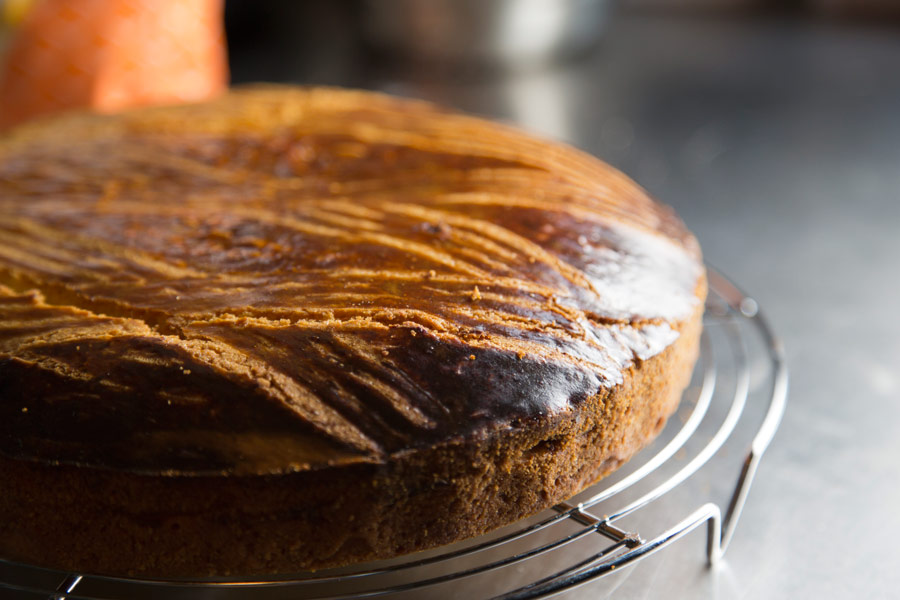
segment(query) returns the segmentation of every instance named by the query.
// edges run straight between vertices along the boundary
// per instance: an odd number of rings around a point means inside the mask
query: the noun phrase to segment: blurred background
[[[900,507],[900,236],[900,2],[876,0],[226,0],[224,12],[232,84],[275,82],[359,87],[431,100],[454,108],[515,124],[541,136],[566,141],[620,168],[681,215],[700,240],[708,261],[736,281],[758,301],[786,346],[792,378],[789,405],[782,427],[763,464],[725,564],[710,571],[703,564],[701,531],[632,568],[612,585],[586,587],[567,598],[794,598],[897,597]],[[18,1],[4,1],[7,24],[17,22]]]

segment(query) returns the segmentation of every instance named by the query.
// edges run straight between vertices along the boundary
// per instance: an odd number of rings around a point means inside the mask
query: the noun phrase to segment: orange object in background
[[[0,73],[0,128],[5,128],[36,116],[73,108],[87,107],[106,112],[141,105],[198,101],[213,97],[227,88],[228,72],[223,20],[223,0],[35,0],[7,48]]]

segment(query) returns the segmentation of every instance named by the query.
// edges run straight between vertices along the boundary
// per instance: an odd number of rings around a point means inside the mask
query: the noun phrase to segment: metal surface
[[[532,67],[535,63],[568,56],[586,50],[599,39],[605,20],[609,0],[438,0],[365,0],[362,5],[362,30],[368,44],[388,50],[412,60],[466,62]]]
[[[706,523],[708,562],[716,563],[729,545],[759,462],[784,412],[787,378],[782,349],[757,310],[747,311],[748,299],[725,278],[711,270],[711,287],[700,360],[680,411],[668,424],[659,440],[607,480],[547,512],[489,536],[369,568],[355,568],[267,581],[223,580],[197,581],[139,580],[65,574],[0,561],[0,588],[57,599],[149,598],[162,593],[171,598],[352,598],[366,596],[412,597],[425,592],[431,597],[455,597],[462,581],[478,581],[477,597],[495,597],[509,600],[547,597],[608,575],[662,549]],[[714,459],[727,443],[741,444],[738,424],[752,432],[749,450],[732,491],[723,498],[729,501],[724,516],[713,493],[692,499],[699,506],[683,519],[667,505],[670,494]],[[554,555],[560,565],[542,570],[544,558]],[[644,517],[651,507],[664,516],[661,527],[652,516]],[[751,391],[751,378],[768,382]],[[579,540],[588,542],[579,552],[571,549]],[[524,564],[526,572],[514,570]]]

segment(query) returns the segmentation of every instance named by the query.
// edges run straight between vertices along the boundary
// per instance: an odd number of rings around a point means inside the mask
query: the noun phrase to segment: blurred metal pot
[[[608,0],[362,0],[362,31],[365,41],[375,47],[414,61],[488,64],[512,67],[523,67],[573,55],[589,48],[599,39],[606,20]]]

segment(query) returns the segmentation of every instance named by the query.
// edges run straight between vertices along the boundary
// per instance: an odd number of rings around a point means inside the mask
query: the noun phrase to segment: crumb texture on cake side
[[[562,501],[614,469],[653,438],[676,407],[696,358],[706,285],[698,244],[676,216],[616,170],[579,151],[416,101],[348,90],[279,88],[238,90],[212,103],[136,110],[112,116],[72,115],[23,126],[0,140],[0,473],[9,491],[0,498],[0,557],[92,573],[186,576],[287,572],[389,557],[483,533]]]

